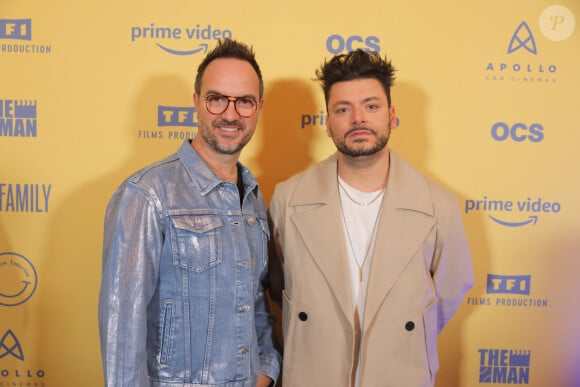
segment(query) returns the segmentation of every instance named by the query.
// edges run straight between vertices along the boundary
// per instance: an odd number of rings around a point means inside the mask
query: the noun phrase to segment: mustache
[[[221,119],[213,122],[212,126],[215,128],[219,128],[227,126],[228,127],[235,127],[239,129],[243,130],[245,127],[243,123],[237,120],[230,121],[228,120]]]
[[[374,135],[376,136],[377,134],[378,133],[374,130],[370,128],[362,126],[357,126],[359,127],[355,127],[349,130],[344,134],[344,136],[345,140],[348,136],[357,131],[362,130],[368,131]]]

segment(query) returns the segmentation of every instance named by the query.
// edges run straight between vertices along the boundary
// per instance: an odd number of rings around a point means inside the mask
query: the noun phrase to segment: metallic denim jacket
[[[176,153],[134,174],[121,185],[109,202],[105,219],[102,280],[99,303],[99,327],[106,386],[202,386],[255,387],[259,372],[276,381],[280,370],[280,357],[272,344],[272,329],[262,285],[267,268],[267,241],[269,234],[265,206],[256,181],[247,169],[239,165],[245,189],[242,205],[236,184],[219,179],[200,158],[187,140]]]

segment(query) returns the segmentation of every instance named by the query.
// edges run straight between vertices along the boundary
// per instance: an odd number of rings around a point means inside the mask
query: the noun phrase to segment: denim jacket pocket
[[[175,215],[171,217],[171,230],[173,257],[174,264],[195,272],[200,273],[222,262],[222,242],[221,229],[223,225],[221,217],[214,215]]]

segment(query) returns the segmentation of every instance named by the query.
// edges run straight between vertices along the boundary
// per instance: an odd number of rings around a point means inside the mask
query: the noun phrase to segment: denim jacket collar
[[[182,159],[184,167],[191,178],[193,183],[202,195],[206,195],[216,187],[225,181],[218,177],[209,167],[196,151],[191,144],[191,140],[187,138],[177,152],[178,156]],[[256,196],[259,188],[256,180],[248,169],[239,162],[237,162],[238,170],[241,171],[243,183],[245,188],[245,192],[253,191]]]

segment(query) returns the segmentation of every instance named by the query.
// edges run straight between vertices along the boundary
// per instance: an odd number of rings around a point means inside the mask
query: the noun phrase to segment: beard
[[[331,130],[332,138],[338,151],[348,156],[352,157],[369,156],[375,154],[384,149],[387,144],[389,139],[390,131],[383,135],[378,135],[376,131],[372,129],[363,127],[358,127],[350,130],[341,139],[337,138]],[[364,145],[369,142],[365,140],[354,140],[352,144],[347,144],[348,135],[357,130],[367,130],[373,134],[376,140],[369,147]]]
[[[253,131],[246,130],[245,125],[238,121],[217,120],[211,123],[211,130],[207,125],[200,122],[198,133],[211,148],[218,153],[231,155],[240,152],[250,140],[253,134]],[[216,132],[222,127],[235,127],[242,131],[243,135],[236,143],[228,143],[221,141]]]

